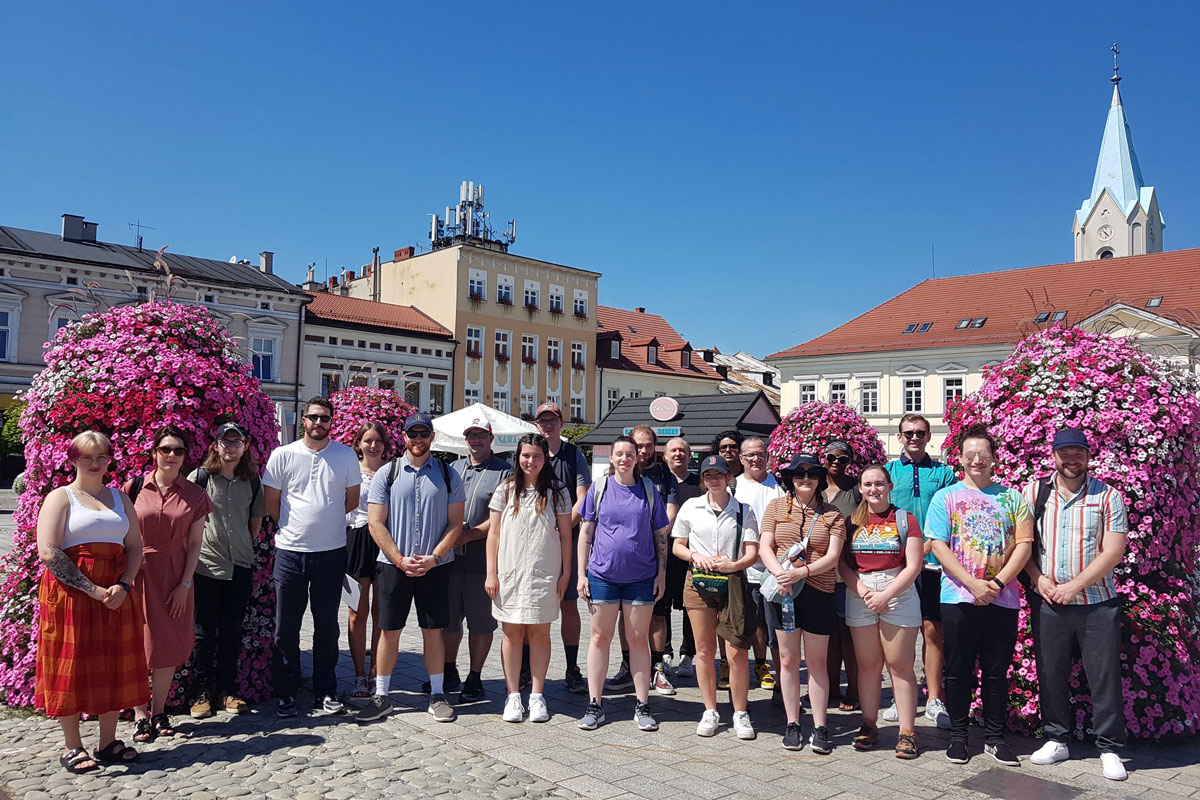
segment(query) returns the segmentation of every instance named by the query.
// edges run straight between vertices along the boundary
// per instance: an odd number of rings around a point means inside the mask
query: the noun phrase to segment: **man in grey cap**
[[[1066,427],[1057,432],[1052,443],[1055,474],[1027,485],[1022,495],[1034,510],[1034,551],[1024,569],[1030,580],[1029,602],[1046,744],[1030,756],[1031,764],[1048,765],[1069,758],[1068,743],[1075,725],[1068,681],[1070,676],[1073,646],[1079,647],[1093,702],[1093,724],[1104,778],[1123,781],[1128,775],[1119,755],[1127,740],[1121,678],[1121,597],[1117,594],[1113,571],[1125,554],[1128,528],[1126,505],[1118,492],[1089,473],[1090,446],[1084,431]]]

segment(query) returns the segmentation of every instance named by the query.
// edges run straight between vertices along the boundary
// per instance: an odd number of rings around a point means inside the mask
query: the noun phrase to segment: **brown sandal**
[[[904,731],[902,730],[899,735],[895,751],[895,757],[900,759],[909,760],[917,758],[918,754],[917,743],[915,731]]]
[[[852,745],[856,750],[863,751],[868,751],[873,749],[877,746],[878,740],[878,730],[877,726],[863,724],[858,733],[852,741]]]

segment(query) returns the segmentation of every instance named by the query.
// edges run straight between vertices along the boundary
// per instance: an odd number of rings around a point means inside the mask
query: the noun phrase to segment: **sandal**
[[[176,732],[170,722],[169,716],[166,712],[151,717],[151,723],[154,729],[156,736],[174,736]]]
[[[70,750],[60,757],[59,761],[61,766],[68,772],[72,774],[83,774],[98,770],[100,767],[96,760],[83,748],[75,748]],[[90,762],[88,766],[84,766],[85,762]]]
[[[97,760],[104,763],[132,763],[137,761],[139,757],[138,751],[131,747],[126,746],[123,741],[116,739],[104,747],[97,750],[96,757]]]
[[[863,751],[868,751],[874,749],[878,742],[878,728],[864,723],[852,741],[852,745],[856,750]]]
[[[840,711],[848,712],[859,711],[861,708],[859,701],[855,700],[843,700],[838,706]]]
[[[914,731],[903,731],[899,734],[895,752],[895,757],[901,759],[909,760],[917,758],[918,754],[916,736]]]
[[[152,743],[157,737],[157,733],[153,727],[149,718],[141,718],[136,721],[135,732],[132,738],[135,743]]]

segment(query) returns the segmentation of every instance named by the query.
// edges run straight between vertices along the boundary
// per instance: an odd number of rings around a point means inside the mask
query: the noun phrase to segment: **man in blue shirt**
[[[909,413],[901,418],[898,437],[901,445],[901,457],[885,465],[893,484],[891,502],[914,515],[924,532],[927,513],[934,493],[957,482],[954,472],[950,467],[931,458],[926,452],[931,437],[929,423],[922,415]],[[943,729],[950,729],[950,719],[946,712],[942,683],[944,652],[940,601],[941,567],[931,552],[931,541],[926,537],[924,567],[916,582],[921,601],[924,667],[928,696],[924,715]],[[898,712],[894,702],[882,715],[886,721],[898,721]]]
[[[389,695],[391,675],[397,659],[400,635],[415,599],[418,623],[422,632],[424,661],[431,681],[429,712],[439,722],[453,721],[455,715],[444,694],[444,632],[449,621],[448,604],[449,576],[443,566],[454,558],[453,549],[463,529],[465,493],[459,474],[430,455],[433,432],[432,417],[418,411],[405,420],[405,453],[382,467],[373,479],[368,500],[368,522],[370,533],[380,549],[377,583],[380,634],[375,693],[355,719],[365,723],[384,718],[392,708]]]

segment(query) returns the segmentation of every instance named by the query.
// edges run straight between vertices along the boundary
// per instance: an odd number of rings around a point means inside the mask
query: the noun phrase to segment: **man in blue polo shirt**
[[[901,445],[901,458],[889,462],[885,467],[892,480],[891,501],[898,507],[911,512],[924,531],[926,516],[933,496],[937,491],[958,482],[951,467],[930,458],[926,451],[931,437],[929,423],[922,415],[909,413],[901,418],[898,437]],[[944,658],[940,599],[941,567],[931,552],[931,541],[925,541],[925,565],[915,584],[921,600],[924,667],[928,695],[924,715],[943,729],[950,729],[950,720],[945,708],[942,681]],[[885,721],[898,721],[898,711],[894,700],[892,706],[882,714]]]
[[[422,633],[424,659],[431,685],[429,712],[439,722],[453,721],[455,715],[444,694],[444,632],[449,620],[448,600],[449,576],[443,566],[454,558],[453,549],[463,529],[465,492],[458,473],[430,455],[433,432],[432,417],[418,411],[405,420],[405,453],[382,467],[373,479],[368,500],[368,523],[371,536],[380,548],[377,582],[380,636],[376,658],[377,672],[375,693],[355,719],[359,722],[371,722],[385,717],[392,707],[389,695],[391,675],[397,660],[400,636],[415,599],[418,623]]]

